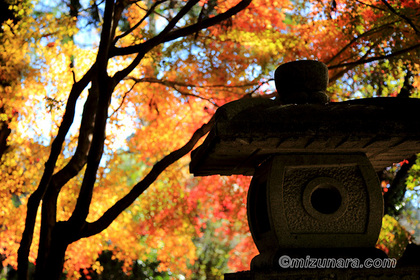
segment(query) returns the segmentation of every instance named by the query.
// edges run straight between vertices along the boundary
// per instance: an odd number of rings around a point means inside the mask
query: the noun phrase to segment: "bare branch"
[[[353,67],[348,68],[344,68],[338,72],[333,76],[329,78],[329,85],[333,84],[336,80],[340,78],[350,70],[357,66],[358,65],[354,65]]]
[[[113,220],[135,201],[135,199],[143,193],[158,177],[166,168],[190,152],[201,138],[208,133],[213,126],[215,121],[214,114],[209,122],[205,124],[195,132],[187,143],[182,147],[166,156],[154,165],[151,171],[145,176],[143,180],[136,184],[129,193],[122,198],[110,208],[96,221],[92,223],[87,223],[82,232],[80,237],[88,237],[96,234],[104,230],[111,224]]]
[[[230,18],[246,8],[250,4],[252,0],[243,0],[235,6],[223,13],[210,18],[204,20],[199,23],[194,24],[187,27],[176,30],[169,33],[165,38],[164,42],[172,41],[178,38],[187,36],[195,33],[200,30],[216,25],[229,18]]]
[[[147,12],[141,20],[132,27],[120,35],[115,37],[113,44],[115,45],[116,42],[122,38],[128,35],[136,29],[143,23],[146,18],[150,16],[150,14],[154,12],[155,8],[159,5],[169,0],[159,0],[161,1],[156,1]]]
[[[215,98],[207,98],[196,94],[190,93],[180,89],[179,87],[202,88],[209,88],[207,89],[216,88],[221,88],[226,90],[234,88],[240,88],[257,87],[251,91],[253,92],[247,93],[247,96],[250,96],[261,87],[265,83],[269,83],[267,82],[271,81],[275,79],[269,79],[263,83],[257,82],[240,84],[238,85],[214,84],[215,85],[198,85],[182,82],[165,80],[152,77],[137,78],[133,77],[127,77],[126,80],[131,80],[136,83],[155,83],[163,85],[172,88],[184,96],[189,96],[205,100],[209,102],[214,106],[219,107],[219,105],[213,101]]]
[[[159,16],[160,17],[161,17],[169,22],[171,19],[171,17],[169,17],[155,11],[153,11],[154,14]],[[145,11],[148,11],[148,9],[146,9],[136,4],[139,8]]]
[[[140,62],[146,53],[156,46],[159,45],[164,37],[177,23],[199,0],[190,0],[178,13],[158,35],[150,40],[143,44],[140,44],[140,47],[137,52],[137,55],[131,64],[124,69],[119,71],[114,75],[113,79],[115,83],[117,83],[126,77]],[[149,45],[145,43],[152,42]]]
[[[142,50],[142,51],[138,53],[133,61],[125,68],[121,70],[114,74],[113,79],[115,83],[117,83],[124,79],[127,75],[133,71],[135,67],[137,67],[145,55],[149,50]]]
[[[187,3],[176,15],[167,25],[159,34],[159,35],[154,38],[159,38],[159,40],[163,39],[175,26],[181,18],[183,18],[187,12],[191,10],[193,6],[197,4],[200,1],[198,0],[189,0]]]
[[[156,46],[163,42],[164,37],[171,31],[181,18],[191,10],[193,6],[199,2],[199,0],[189,0],[187,3],[159,34],[143,44],[137,45],[141,47],[137,49],[137,55],[131,64],[124,69],[117,72],[113,77],[114,83],[117,83],[126,77],[140,62],[146,53]]]
[[[355,64],[352,66],[346,67],[337,73],[329,79],[329,84],[331,84],[335,81],[341,77],[346,73],[359,65]],[[359,60],[364,60],[371,52],[375,46],[377,44],[373,43],[371,47],[366,52]],[[349,60],[352,58],[348,58],[345,60]],[[354,54],[353,57],[355,56]]]
[[[193,34],[199,30],[212,26],[234,15],[248,6],[252,0],[243,0],[235,6],[227,11],[214,17],[207,19],[199,24],[196,24],[170,32],[176,24],[199,0],[190,0],[180,11],[157,36],[141,44],[123,48],[116,48],[111,56],[120,55],[125,55],[122,53],[118,55],[118,50],[130,50],[134,52],[124,54],[128,54],[137,53],[137,55],[131,64],[124,69],[117,72],[113,78],[114,83],[117,83],[126,77],[140,62],[146,53],[161,43],[170,41],[182,37]]]
[[[185,96],[189,96],[197,98],[208,101],[208,102],[217,107],[219,107],[216,103],[209,98],[202,97],[202,96],[186,92],[177,88],[177,84],[178,85],[182,87],[190,87],[190,86],[183,83],[180,83],[162,80],[155,78],[149,77],[151,78],[143,78],[139,79],[132,77],[130,77],[126,79],[128,79],[132,80],[135,82],[133,86],[133,88],[136,84],[145,82],[150,83],[155,83],[164,85],[172,88],[182,95]]]
[[[112,36],[111,32],[113,15],[114,7],[114,0],[106,0],[105,6],[104,19],[98,51],[96,59],[96,63],[98,64],[98,70],[102,72],[107,70],[106,69],[108,61],[108,55],[111,45],[112,40],[111,36]]]
[[[87,159],[87,155],[91,145],[91,141],[95,120],[95,116],[94,112],[96,111],[97,102],[95,98],[92,94],[89,94],[84,106],[82,118],[80,126],[79,133],[78,141],[76,150],[74,154],[68,163],[59,171],[53,175],[52,180],[52,184],[58,193],[61,187],[65,185],[70,179],[77,175],[86,163]]]
[[[418,36],[420,36],[420,32],[416,25],[413,23],[411,19],[410,19],[406,16],[399,13],[385,0],[381,0],[390,11],[394,14],[406,21],[412,28]]]
[[[385,9],[383,9],[380,7],[374,5],[368,4],[358,0],[356,0],[356,2],[366,6],[370,7],[374,9],[379,9],[377,10],[385,11]]]
[[[244,9],[249,5],[252,0],[243,0],[235,6],[223,13],[210,18],[205,19],[200,23],[193,24],[189,26],[175,30],[164,35],[164,38],[159,38],[155,37],[141,44],[139,44],[122,48],[115,48],[111,54],[111,56],[127,55],[135,53],[139,53],[145,49],[149,50],[160,43],[167,42],[183,37],[194,34],[198,31],[218,24],[227,19],[233,16]]]
[[[110,47],[114,46],[115,44],[114,40],[117,28],[118,28],[119,22],[122,16],[122,12],[123,13],[126,6],[126,3],[123,1],[117,1],[115,5],[114,4],[114,9],[112,17],[112,21],[110,37]]]
[[[347,44],[337,53],[328,61],[324,64],[328,64],[327,65],[331,63],[347,50],[350,47],[356,42],[361,39],[375,34],[381,32],[385,29],[392,27],[390,26],[392,25],[398,22],[399,21],[395,21],[391,22],[381,26],[367,31],[354,38]]]
[[[207,98],[202,96],[190,93],[189,93],[178,88],[175,85],[171,86],[171,87],[183,96],[188,96],[193,97],[207,101],[216,107],[221,107],[218,104],[213,101],[212,100],[211,98]]]
[[[193,84],[177,81],[172,81],[161,79],[159,79],[152,77],[136,78],[134,77],[130,76],[125,79],[129,80],[132,80],[138,83],[144,82],[153,83],[157,83],[170,86],[175,85],[185,87],[209,88],[243,88],[255,86],[259,85],[259,82],[243,83],[245,84],[233,85],[219,84],[201,85]],[[275,79],[270,79],[266,81],[268,82],[273,80]]]
[[[93,114],[93,127],[91,144],[87,157],[87,164],[82,183],[75,208],[69,220],[69,221],[75,231],[82,226],[88,214],[98,167],[102,156],[105,138],[105,129],[108,116],[108,109],[111,97],[116,84],[108,75],[107,68],[109,58],[108,53],[112,44],[113,30],[112,32],[114,16],[117,18],[122,8],[115,5],[113,0],[106,0],[102,33],[96,61],[98,69],[97,73],[92,79],[92,84],[88,95],[92,98],[93,111],[84,111],[84,114]]]
[[[385,59],[389,59],[409,52],[416,49],[420,48],[420,43],[401,50],[385,55],[383,55],[372,57],[365,59],[361,59],[357,61],[353,62],[343,63],[327,67],[330,69],[333,69],[345,67],[347,68],[371,62]]]
[[[137,83],[134,83],[129,90],[127,90],[124,94],[121,102],[119,106],[113,111],[109,117],[110,118],[121,108],[124,103],[125,100],[127,95],[128,95],[129,92],[131,92],[136,84]]]
[[[84,223],[87,216],[88,216],[94,185],[96,181],[96,176],[100,161],[103,154],[106,130],[106,126],[108,115],[108,109],[113,91],[116,86],[106,73],[102,75],[99,75],[93,79],[91,88],[92,94],[98,98],[95,113],[95,121],[93,130],[91,147],[87,156],[87,164],[82,183],[75,208],[69,220],[72,227],[76,229],[81,228]]]

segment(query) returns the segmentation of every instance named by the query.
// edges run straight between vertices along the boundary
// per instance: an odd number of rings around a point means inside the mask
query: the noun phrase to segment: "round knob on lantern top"
[[[328,68],[324,63],[313,60],[302,60],[300,61],[294,61],[283,64],[278,67],[275,72],[275,83],[278,94],[277,100],[282,104],[326,104],[330,99],[326,93],[326,89],[329,81],[328,74]]]

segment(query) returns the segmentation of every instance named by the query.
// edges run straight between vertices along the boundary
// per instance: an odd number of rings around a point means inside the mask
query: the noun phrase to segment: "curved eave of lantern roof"
[[[255,168],[273,154],[308,153],[365,153],[377,171],[381,170],[414,154],[420,152],[420,99],[396,98],[374,98],[353,100],[344,102],[333,102],[326,104],[279,105],[275,101],[261,98],[250,98],[232,102],[220,107],[216,113],[216,123],[202,145],[193,151],[189,170],[196,176],[241,174],[246,175],[253,175]]]

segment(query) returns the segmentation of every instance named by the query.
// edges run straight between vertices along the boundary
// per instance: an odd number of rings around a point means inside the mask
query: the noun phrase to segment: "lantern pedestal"
[[[348,154],[292,153],[274,155],[257,168],[248,192],[248,218],[251,234],[260,253],[251,263],[251,270],[272,269],[278,268],[279,255],[290,254],[304,258],[309,253],[308,248],[319,256],[330,257],[340,257],[346,254],[354,257],[359,253],[365,253],[365,257],[378,256],[386,257],[385,253],[379,254],[374,247],[380,232],[383,213],[383,201],[378,179],[374,170],[366,156],[362,153]]]

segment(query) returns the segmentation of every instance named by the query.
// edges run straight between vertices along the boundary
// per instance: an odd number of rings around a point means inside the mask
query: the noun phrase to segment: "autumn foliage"
[[[204,274],[206,264],[215,268],[207,275],[220,276],[224,271],[205,257],[208,243],[219,246],[214,258],[226,259],[230,270],[246,270],[257,251],[249,234],[245,206],[250,178],[239,176],[194,178],[188,173],[189,154],[212,127],[214,112],[223,104],[241,98],[274,98],[273,72],[280,63],[301,59],[315,59],[326,63],[330,70],[329,94],[333,101],[364,97],[395,96],[418,97],[420,90],[420,2],[415,0],[311,1],[226,0],[92,1],[90,5],[72,0],[58,3],[22,1],[2,1],[11,12],[1,18],[0,49],[0,254],[3,265],[19,269],[19,279],[25,279],[28,272],[28,262],[36,263],[36,279],[57,279],[63,270],[68,279],[77,279],[90,268],[101,273],[103,268],[97,260],[102,251],[111,250],[115,258],[124,261],[123,269],[129,274],[133,261],[151,259],[160,262],[158,270],[170,272],[173,278],[185,277],[189,279]],[[379,248],[397,253],[391,243],[409,237],[403,229],[395,233],[391,229],[399,223],[386,215]]]

